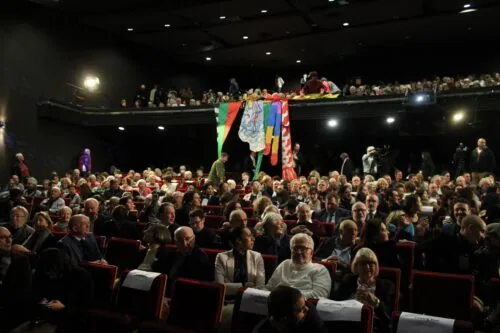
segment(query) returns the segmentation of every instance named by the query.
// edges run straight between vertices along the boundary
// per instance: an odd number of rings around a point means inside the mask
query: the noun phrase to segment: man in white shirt
[[[371,146],[370,145],[367,149],[367,154],[362,155],[362,159],[363,169],[364,175],[375,174],[377,173],[377,168],[376,163],[374,160],[374,158],[376,151],[375,147]]]
[[[292,237],[290,241],[291,253],[291,258],[284,261],[277,267],[272,276],[265,287],[265,289],[272,291],[279,285],[283,285],[293,287],[299,289],[305,298],[326,298],[330,296],[332,282],[330,273],[326,267],[320,264],[312,263],[314,248],[314,241],[308,234],[300,233]]]

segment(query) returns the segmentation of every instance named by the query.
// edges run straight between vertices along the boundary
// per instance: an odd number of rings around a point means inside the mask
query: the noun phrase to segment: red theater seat
[[[453,328],[453,333],[473,333],[474,329],[472,323],[468,321],[456,320],[455,320]],[[399,321],[400,313],[396,312],[393,312],[393,332],[397,332],[398,325]]]
[[[400,291],[403,293],[405,302],[403,304],[407,304],[412,273],[414,268],[415,256],[415,243],[407,242],[403,242],[401,243],[397,243],[396,248],[397,253],[400,264],[401,272],[401,287]]]
[[[452,318],[462,320],[470,320],[474,294],[474,278],[470,275],[465,275],[447,274],[418,271],[413,271],[412,284],[410,300],[410,308],[412,312],[447,318]]]
[[[218,229],[224,221],[224,217],[222,216],[218,216],[208,215],[206,216],[205,217],[205,227],[212,229]]]
[[[252,207],[244,207],[243,209],[247,215],[248,219],[249,218],[253,217],[254,213],[254,211]]]
[[[145,291],[124,287],[123,283],[129,271],[125,271],[122,275],[119,286],[116,301],[116,308],[113,310],[93,309],[89,310],[89,331],[94,333],[125,332],[132,332],[138,328],[139,324],[143,321],[150,320],[155,321],[159,319],[163,308],[164,296],[166,289],[167,276],[162,274],[155,278],[149,291]]]
[[[253,329],[260,321],[266,317],[266,316],[250,313],[240,311],[241,302],[242,300],[242,296],[246,288],[241,288],[237,294],[233,312],[231,327],[231,333],[252,333]]]
[[[267,282],[272,275],[277,266],[277,256],[271,255],[262,255],[264,262],[265,273],[266,281]]]
[[[109,241],[107,245],[105,258],[110,265],[115,265],[122,269],[129,269],[134,268],[137,262],[137,258],[139,250],[140,244],[140,240],[132,240],[112,237]]]
[[[290,234],[291,229],[292,229],[297,225],[297,221],[295,220],[283,220],[283,221],[287,226],[287,233]]]
[[[94,283],[94,296],[95,306],[99,308],[111,309],[113,302],[114,290],[115,282],[117,278],[118,274],[118,266],[98,264],[94,263],[83,262],[79,265],[87,270],[90,274]]]
[[[96,241],[98,245],[99,249],[102,255],[103,253],[104,255],[106,248],[106,236],[95,236]]]
[[[386,280],[390,281],[394,284],[396,292],[395,294],[393,306],[393,311],[398,311],[399,309],[400,290],[401,278],[401,270],[398,268],[383,267],[379,267],[379,277]]]
[[[144,202],[134,202],[135,207],[138,212],[141,212],[144,208]]]
[[[224,250],[210,249],[204,248],[202,249],[207,255],[209,260],[210,270],[210,275],[212,279],[215,279],[215,265],[216,257],[218,253],[224,252]]]
[[[185,329],[192,330],[198,333],[215,333],[221,317],[224,300],[225,289],[224,285],[214,283],[197,281],[180,278],[175,281],[167,324]]]
[[[51,231],[51,232],[55,237],[58,241],[59,240],[61,239],[69,233],[66,232],[61,232],[55,231]]]
[[[210,215],[221,216],[222,214],[223,206],[212,206],[208,205],[202,207],[203,211],[206,215]]]

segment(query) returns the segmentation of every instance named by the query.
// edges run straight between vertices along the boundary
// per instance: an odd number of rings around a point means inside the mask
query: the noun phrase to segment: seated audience
[[[152,266],[153,271],[168,275],[167,290],[167,295],[171,295],[174,283],[177,278],[185,278],[203,281],[209,281],[214,279],[210,275],[210,270],[208,256],[196,244],[194,232],[191,228],[182,226],[177,229],[174,234],[174,239],[177,246],[177,252],[162,250],[158,255],[158,260]]]
[[[442,234],[433,239],[418,245],[415,250],[416,258],[420,257],[425,253],[425,269],[431,271],[436,272],[462,274],[471,274],[474,269],[475,263],[475,258],[474,253],[480,246],[486,232],[486,225],[480,217],[474,215],[470,215],[462,219],[459,235],[452,235]]]
[[[455,235],[459,234],[460,230],[461,222],[465,216],[471,215],[470,207],[467,201],[463,199],[457,199],[454,204],[452,214],[451,216],[446,216],[443,222],[442,232],[451,235]]]
[[[351,265],[351,270],[353,274],[345,277],[334,295],[335,300],[341,301],[354,299],[364,304],[372,306],[375,314],[374,323],[375,332],[382,332],[391,333],[392,310],[395,294],[395,288],[392,282],[378,278],[379,270],[379,265],[377,257],[373,251],[367,248],[361,248],[356,254]]]
[[[337,271],[344,272],[348,271],[350,266],[352,249],[356,241],[358,233],[358,229],[356,223],[351,220],[345,220],[341,222],[339,229],[339,235],[336,237],[332,237],[326,242],[318,250],[315,255],[320,258],[324,258],[324,261],[332,261],[336,263],[337,267]]]
[[[33,220],[33,224],[36,231],[30,235],[22,245],[19,244],[13,245],[13,251],[24,253],[41,253],[44,249],[57,246],[57,240],[51,232],[53,222],[50,217],[46,212],[39,212],[35,214]]]
[[[153,271],[153,266],[157,260],[157,256],[159,251],[164,245],[172,243],[172,240],[170,232],[166,226],[162,224],[151,224],[144,232],[143,240],[147,247],[146,253],[144,258],[142,262],[138,267],[138,269],[146,271]]]
[[[379,220],[371,220],[366,222],[360,240],[353,249],[352,257],[360,248],[369,248],[375,253],[381,266],[388,267],[401,267],[397,256],[396,243],[389,239],[389,233],[385,224]]]
[[[76,187],[74,184],[70,184],[68,189],[69,191],[68,193],[64,195],[64,198],[69,199],[70,199],[68,206],[76,210],[80,209],[81,203],[82,201],[80,196],[77,192],[76,194]]]
[[[13,244],[23,244],[29,237],[29,236],[35,232],[34,228],[33,228],[26,224],[29,217],[29,213],[26,208],[21,206],[17,206],[12,209],[10,215],[10,223],[8,229],[12,236],[12,240]]]
[[[67,232],[68,230],[68,224],[73,212],[71,208],[67,206],[65,206],[60,210],[59,215],[60,218],[58,222],[53,226],[53,230],[57,232]]]
[[[166,202],[167,203],[162,203],[158,210],[158,215],[159,223],[160,223],[166,226],[169,230],[171,234],[171,239],[175,239],[174,236],[174,232],[180,227],[179,225],[175,223],[176,213],[176,211],[174,205],[170,203]]]
[[[37,179],[33,177],[31,177],[27,179],[27,185],[24,191],[24,196],[40,197],[42,193],[41,192],[38,188],[37,186],[38,184]]]
[[[254,243],[254,237],[251,231],[247,228],[236,227],[231,230],[231,242],[233,245],[233,249],[229,251],[217,254],[215,265],[215,282],[226,285],[226,295],[235,295],[240,287],[261,287],[265,285],[265,275],[264,262],[261,254],[252,250]]]
[[[85,324],[86,324],[87,311],[93,303],[94,297],[93,281],[89,273],[84,269],[72,264],[69,258],[60,250],[53,247],[42,252],[39,259],[36,271],[33,278],[34,293],[32,306],[34,310],[33,315],[33,319],[35,323],[43,327],[48,327],[53,326],[57,327],[56,332],[66,333],[67,332],[86,332]],[[40,331],[45,331],[41,327]]]
[[[290,238],[287,234],[284,227],[283,219],[279,213],[267,213],[263,220],[263,234],[257,237],[255,241],[254,250],[262,254],[273,255],[278,256],[278,264],[291,257],[290,242]]]
[[[112,197],[116,197],[121,198],[124,192],[120,187],[119,180],[112,178],[109,183],[110,185],[109,189],[107,189],[104,193],[104,199],[108,200]]]
[[[220,243],[217,236],[213,230],[205,227],[204,222],[205,224],[205,216],[202,210],[193,210],[190,214],[190,225],[193,230],[196,237],[196,243],[199,247],[204,248],[214,248],[220,245]]]
[[[221,243],[221,248],[228,250],[232,248],[230,231],[234,228],[239,227],[243,228],[247,226],[247,216],[244,211],[240,209],[235,209],[230,215],[229,222],[224,222],[221,231],[219,234]]]
[[[51,188],[50,193],[50,197],[48,198],[43,200],[40,204],[40,209],[43,211],[48,211],[52,214],[58,214],[61,209],[65,206],[65,202],[61,195],[61,190],[57,187],[55,186]]]
[[[258,323],[251,333],[327,333],[328,331],[324,323],[317,312],[314,304],[307,302],[301,291],[292,287],[286,286],[279,286],[272,291],[268,297],[268,314],[267,318]]]
[[[291,258],[282,262],[276,269],[266,285],[265,288],[272,291],[277,287],[281,285],[292,286],[300,290],[305,298],[326,298],[330,296],[332,283],[329,271],[325,266],[318,264],[312,262],[314,245],[313,239],[309,236],[300,232],[290,240]]]
[[[81,262],[89,262],[106,263],[101,254],[98,245],[94,236],[90,231],[90,222],[88,217],[82,214],[79,214],[72,216],[69,222],[68,227],[69,234],[59,240],[58,245],[69,257],[73,264],[78,264]]]
[[[322,210],[316,214],[316,218],[321,222],[330,222],[339,223],[340,219],[350,217],[351,213],[350,211],[339,207],[338,208],[337,199],[334,194],[330,193],[326,195],[326,207]]]
[[[28,256],[20,255],[12,252],[13,237],[10,231],[4,227],[0,227],[0,330],[7,332],[21,324],[23,321],[28,319],[26,308],[29,304],[32,278],[30,262]]]

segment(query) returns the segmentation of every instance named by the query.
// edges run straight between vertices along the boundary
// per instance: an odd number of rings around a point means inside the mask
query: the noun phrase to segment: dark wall
[[[94,98],[98,103],[105,103],[109,100],[117,100],[127,92],[132,99],[137,83],[150,78],[142,60],[128,55],[127,50],[111,39],[68,26],[51,24],[28,19],[2,20],[0,24],[0,49],[2,54],[0,58],[1,77],[0,82],[0,118],[6,122],[6,128],[0,131],[0,158],[4,161],[0,170],[0,179],[7,179],[14,153],[23,152],[35,177],[46,177],[53,169],[60,172],[76,167],[76,158],[84,148],[91,148],[93,157],[94,168],[101,170],[108,167],[111,161],[109,144],[101,139],[92,129],[42,121],[37,118],[36,102],[50,98],[57,98],[63,100],[71,100],[73,90],[66,85],[67,82],[81,85],[84,77],[89,74],[98,75],[101,79],[102,94]]]

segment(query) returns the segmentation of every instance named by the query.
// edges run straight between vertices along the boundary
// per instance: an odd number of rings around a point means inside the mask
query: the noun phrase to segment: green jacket
[[[213,185],[217,185],[221,183],[224,179],[225,175],[225,169],[224,162],[223,162],[219,159],[213,163],[208,176],[208,182],[212,183]]]

